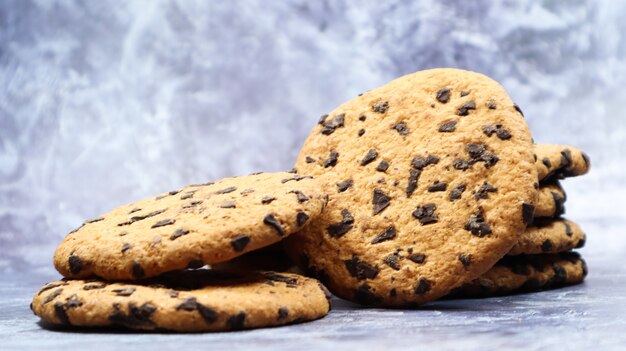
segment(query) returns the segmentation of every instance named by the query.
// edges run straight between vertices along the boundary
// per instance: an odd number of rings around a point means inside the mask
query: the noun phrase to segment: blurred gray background
[[[580,223],[589,235],[588,246],[583,252],[593,270],[594,262],[626,252],[624,217],[626,145],[626,38],[626,1],[575,0],[511,1],[54,1],[2,0],[0,4],[0,272],[18,271],[25,268],[51,271],[52,251],[65,234],[85,220],[126,202],[193,183],[252,172],[290,169],[302,143],[320,115],[360,93],[401,75],[433,67],[457,67],[483,72],[501,82],[524,111],[537,143],[568,143],[585,149],[592,158],[593,171],[587,176],[566,181],[568,217]]]

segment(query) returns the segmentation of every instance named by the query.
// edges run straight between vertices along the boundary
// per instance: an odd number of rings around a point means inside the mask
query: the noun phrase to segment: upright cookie
[[[54,261],[56,268],[62,275],[72,278],[96,276],[112,280],[131,280],[152,277],[164,272],[222,262],[242,254],[279,241],[303,227],[320,213],[326,202],[326,196],[320,189],[320,184],[311,177],[288,173],[262,173],[241,177],[224,179],[217,182],[191,186],[117,208],[101,217],[88,221],[67,236],[56,250]]]
[[[538,179],[541,181],[548,179],[562,179],[568,177],[573,177],[583,175],[587,173],[591,166],[589,156],[579,149],[568,145],[540,144],[536,144],[534,149],[536,157],[535,162],[538,173]]]
[[[508,255],[532,254],[547,253],[558,253],[568,251],[572,249],[584,247],[586,236],[578,224],[565,219],[535,219],[532,225],[527,228],[519,238],[518,241],[509,252]]]
[[[306,141],[295,165],[299,172],[319,177],[329,191],[329,202],[323,214],[313,223],[287,240],[286,245],[290,254],[299,265],[317,276],[338,296],[367,305],[390,306],[412,306],[436,299],[485,272],[511,248],[526,225],[532,218],[536,191],[533,186],[537,179],[530,133],[520,111],[498,83],[480,74],[454,69],[436,69],[415,73],[395,80],[384,86],[368,92],[340,106],[328,115],[323,116]]]
[[[257,328],[309,321],[323,317],[331,309],[325,290],[318,281],[294,274],[267,272],[229,272],[197,269],[137,283],[110,283],[94,280],[63,280],[47,284],[36,294],[31,305],[33,312],[48,323],[86,327],[122,326],[133,329],[157,329],[183,332],[222,331]]]
[[[566,200],[566,195],[558,181],[554,181],[554,182],[542,185],[538,188],[538,195],[534,217],[559,217],[565,213],[565,209],[564,204]]]
[[[507,256],[502,259],[489,271],[477,279],[457,289],[447,297],[454,298],[487,297],[518,293],[546,290],[559,287],[581,283],[588,273],[586,264],[576,252],[565,252],[560,254]]]

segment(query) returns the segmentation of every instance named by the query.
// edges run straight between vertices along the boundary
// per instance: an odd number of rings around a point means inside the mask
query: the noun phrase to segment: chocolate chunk
[[[196,191],[197,190],[191,190],[193,191],[188,191],[181,195],[180,199],[183,200],[185,200],[193,197]]]
[[[585,152],[581,152],[581,155],[585,164],[585,168],[589,168],[590,164],[590,158]]]
[[[128,221],[116,224],[119,226],[122,226],[129,225],[135,222],[149,218],[165,212],[167,210],[165,209],[160,209],[162,210],[157,210],[144,215],[139,215],[131,217]]]
[[[570,225],[566,222],[563,222],[563,223],[565,227],[565,232],[568,237],[571,237],[573,234],[573,230],[572,230]]]
[[[128,315],[124,314],[119,308],[119,305],[117,305],[116,311],[110,314],[108,318],[112,323],[118,324],[126,326],[140,326],[153,325],[153,322],[150,320],[152,315],[158,308],[150,303],[145,303],[139,307],[134,303],[128,303]]]
[[[315,163],[316,162],[315,159],[311,158],[313,157],[307,156],[305,158],[305,162],[309,164],[311,163]]]
[[[378,164],[378,166],[376,168],[377,171],[384,172],[389,168],[389,165],[387,161],[383,160]]]
[[[520,107],[516,104],[513,105],[514,109],[524,117],[524,115]]]
[[[384,241],[390,240],[396,237],[396,230],[394,226],[390,226],[384,231],[377,235],[371,242],[371,244],[376,244],[380,243]]]
[[[551,240],[550,239],[546,239],[542,244],[541,247],[541,251],[545,253],[545,252],[549,252],[552,250],[553,246],[553,244]]]
[[[370,149],[364,157],[360,162],[360,166],[364,166],[370,163],[376,159],[378,155],[377,151],[374,149]]]
[[[339,153],[335,151],[331,151],[333,152],[330,152],[328,159],[324,160],[323,165],[326,168],[330,167],[334,167],[337,163],[339,155]]]
[[[203,203],[203,200],[195,200],[183,205],[182,207],[183,209],[187,209],[192,208],[198,205]]]
[[[565,212],[564,201],[565,203],[565,198],[560,196],[561,195],[556,192],[551,192],[552,197],[554,202],[555,210],[553,215],[554,217],[558,217],[564,214]]]
[[[422,170],[427,166],[429,165],[436,164],[439,162],[439,158],[436,156],[428,154],[427,157],[414,157],[412,161],[412,165],[415,169]]]
[[[428,192],[438,192],[445,191],[447,188],[447,184],[444,182],[439,182],[437,179],[432,185],[428,187]]]
[[[278,315],[277,320],[282,320],[288,317],[289,313],[289,312],[288,308],[284,307],[282,307],[278,309]]]
[[[376,215],[383,211],[383,210],[389,206],[391,199],[390,197],[386,195],[383,191],[377,188],[374,190],[372,203],[373,205],[373,215]]]
[[[357,134],[358,134],[359,137],[363,136],[365,133],[365,129],[360,129]]]
[[[80,273],[80,272],[84,267],[83,263],[79,257],[72,254],[71,253],[68,259],[70,273],[75,275]]]
[[[318,124],[322,125],[324,124],[326,119],[328,116],[328,114],[325,114],[321,116],[318,121]]]
[[[37,294],[38,296],[42,294],[42,293],[51,289],[56,288],[62,286],[68,285],[69,284],[65,281],[60,282],[50,283],[41,288]]]
[[[218,313],[214,310],[199,303],[198,303],[196,308],[199,313],[204,320],[208,323],[210,324],[215,322],[218,318]]]
[[[139,263],[135,262],[134,262],[132,266],[132,276],[135,278],[143,278],[145,275],[144,269],[142,267]]]
[[[373,293],[371,288],[368,284],[363,284],[358,287],[355,291],[354,297],[357,302],[363,305],[376,305],[381,302],[381,298]]]
[[[168,294],[171,298],[177,298],[179,296],[179,292],[174,290],[170,290],[167,292]]]
[[[72,295],[66,299],[65,307],[69,309],[79,307],[83,305],[82,301],[80,300],[76,294],[74,294]]]
[[[584,246],[586,242],[586,237],[587,236],[583,235],[583,239],[582,237],[577,243],[575,247],[577,249],[584,247]]]
[[[488,109],[493,110],[495,110],[497,107],[495,103],[491,101],[487,104]]]
[[[44,298],[42,305],[46,304],[50,302],[60,295],[63,291],[63,288],[58,288]]]
[[[359,116],[359,121],[364,121],[366,120],[366,116],[364,115]]]
[[[459,159],[457,159],[453,161],[453,167],[458,170],[465,170],[471,167],[472,163],[470,161]]]
[[[492,233],[492,229],[485,221],[482,211],[478,209],[478,211],[471,215],[468,221],[465,225],[465,229],[469,231],[474,235],[478,237],[483,237]]]
[[[470,266],[472,262],[470,254],[459,254],[458,258],[459,260],[462,264],[466,268]]]
[[[489,137],[495,133],[498,138],[502,140],[507,140],[511,138],[511,133],[500,124],[496,124],[494,125],[486,125],[482,127],[484,134],[488,136]]]
[[[545,157],[542,159],[542,163],[543,163],[545,167],[550,168],[552,167],[552,165],[550,161],[547,157]]]
[[[531,204],[526,203],[522,203],[522,215],[523,223],[527,225],[528,225],[532,222],[534,215],[535,210],[535,206]]]
[[[393,129],[397,131],[400,135],[405,136],[409,134],[409,130],[405,122],[403,121],[401,121],[393,125],[391,129]]]
[[[470,94],[470,91],[461,91],[460,96],[461,97],[462,97],[466,96]]]
[[[298,190],[292,190],[287,193],[291,193],[296,194],[298,202],[301,203],[308,201],[309,199],[302,191]]]
[[[378,275],[379,269],[375,266],[370,265],[366,262],[362,261],[354,254],[351,259],[343,261],[347,270],[348,270],[351,276],[356,278],[359,280],[369,279],[373,279]]]
[[[232,330],[242,330],[244,327],[246,315],[244,312],[240,312],[236,315],[232,316],[228,318],[227,323],[231,331]]]
[[[398,255],[394,254],[391,254],[383,259],[383,262],[393,269],[395,270],[399,270],[401,268],[399,263],[399,259]]]
[[[466,150],[470,156],[470,158],[474,160],[478,160],[486,150],[486,148],[481,144],[471,144],[471,143],[466,145]]]
[[[263,223],[275,229],[275,230],[279,236],[284,236],[285,234],[284,230],[281,224],[276,218],[273,214],[268,214],[263,218]]]
[[[63,303],[61,302],[56,302],[54,306],[54,308],[55,314],[57,318],[61,323],[62,324],[69,325],[70,323]]]
[[[450,201],[454,201],[462,198],[462,194],[466,189],[466,185],[459,185],[450,191],[449,196]]]
[[[429,203],[422,206],[417,206],[416,210],[412,212],[413,217],[414,217],[423,225],[431,224],[437,222],[438,220],[437,216],[435,212],[437,206],[433,203]]]
[[[214,194],[225,194],[230,193],[236,190],[237,188],[235,186],[231,186],[214,192]]]
[[[116,296],[120,296],[127,297],[132,295],[136,290],[134,287],[125,287],[127,288],[122,288],[110,290],[115,293],[116,293]]]
[[[236,208],[236,204],[234,202],[230,201],[223,201],[219,206],[220,208],[229,209]]]
[[[457,109],[456,114],[460,116],[465,116],[469,115],[469,111],[471,110],[475,110],[476,109],[476,105],[474,101],[469,101],[462,105]]]
[[[337,183],[338,191],[340,193],[345,191],[353,185],[353,180],[351,179],[347,179],[347,180]]]
[[[313,179],[313,177],[308,175],[306,176],[295,174],[292,178],[282,179],[281,182],[283,184],[288,183],[286,182],[294,181],[298,182],[305,179]]]
[[[296,216],[296,219],[297,225],[301,227],[302,226],[308,221],[309,217],[305,212],[301,211],[299,211]]]
[[[151,228],[157,228],[159,227],[171,225],[175,223],[175,219],[163,219],[165,220],[161,220],[152,225]]]
[[[446,103],[449,101],[451,94],[450,90],[446,87],[439,90],[436,94],[436,99],[441,103]]]
[[[457,129],[456,128],[457,121],[452,120],[441,125],[438,130],[440,132],[453,132]]]
[[[567,271],[561,266],[556,263],[553,263],[552,267],[555,274],[555,275],[552,280],[550,285],[555,284],[561,284],[566,282],[567,280]]]
[[[198,305],[197,301],[195,297],[188,297],[181,303],[176,306],[176,310],[192,311],[196,310]]]
[[[342,218],[341,222],[332,224],[327,227],[328,232],[331,237],[338,238],[345,234],[353,228],[354,221],[353,217],[347,209],[343,209],[341,213],[343,218]]]
[[[487,151],[485,151],[481,157],[481,160],[484,161],[484,167],[488,169],[489,168],[497,163],[499,160],[498,156],[491,152]]]
[[[90,284],[84,285],[82,289],[86,291],[92,290],[101,289],[105,288],[107,285],[103,283],[101,284]]]
[[[426,258],[426,255],[422,253],[412,253],[406,257],[414,263],[420,264],[424,263]]]
[[[100,218],[90,219],[92,220],[86,220],[88,221],[84,222],[88,224],[98,222],[103,220],[106,218],[102,217],[98,217]]]
[[[421,173],[421,170],[411,169],[409,172],[409,177],[406,192],[407,197],[410,197],[416,189],[418,184],[418,180]]]
[[[415,294],[417,295],[421,295],[427,293],[431,288],[431,282],[428,280],[422,277],[418,278],[418,283],[415,289]]]
[[[186,229],[179,228],[172,234],[170,236],[170,240],[174,240],[182,236],[186,235],[190,233],[190,231]]]
[[[485,181],[475,193],[474,196],[476,200],[483,199],[488,199],[489,197],[489,193],[497,192],[497,188],[489,184]]]
[[[272,272],[265,273],[265,277],[271,281],[274,281],[284,283],[288,285],[295,285],[297,284],[297,280],[296,278],[292,278],[281,274]]]
[[[389,105],[388,102],[384,101],[379,101],[372,106],[372,110],[375,112],[383,114],[384,113],[389,109]]]
[[[339,128],[344,126],[345,114],[340,114],[336,115],[328,122],[325,121],[327,115],[323,116],[324,120],[320,120],[322,125],[321,133],[325,135],[329,135],[333,133],[334,133],[335,129]]]
[[[131,249],[132,247],[133,246],[129,243],[125,243],[122,245],[121,252],[122,254]]]
[[[272,196],[264,196],[261,201],[263,205],[264,204],[268,204],[275,200],[276,200],[276,198]]]
[[[249,236],[245,235],[241,235],[236,237],[231,240],[231,245],[234,250],[234,251],[238,252],[243,251],[248,244],[251,240]]]

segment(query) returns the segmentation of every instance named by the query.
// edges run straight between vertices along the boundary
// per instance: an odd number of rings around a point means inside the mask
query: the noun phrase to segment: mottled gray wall
[[[33,263],[49,270],[53,248],[70,229],[106,210],[129,201],[190,183],[263,170],[289,170],[307,133],[321,115],[347,99],[401,75],[425,68],[449,66],[480,71],[500,81],[524,110],[537,142],[570,143],[588,150],[595,167],[589,176],[565,182],[569,194],[568,215],[581,223],[621,217],[626,188],[624,175],[626,119],[622,112],[626,103],[626,1],[497,1],[46,1],[4,0],[0,2],[0,272]],[[590,237],[589,253],[624,249],[626,238],[611,235],[611,246]]]

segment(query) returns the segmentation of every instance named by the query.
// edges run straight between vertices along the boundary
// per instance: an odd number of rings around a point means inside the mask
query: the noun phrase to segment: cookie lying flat
[[[66,280],[49,283],[36,294],[31,305],[33,312],[48,323],[87,327],[99,327],[116,325],[134,329],[159,329],[183,332],[222,331],[268,327],[313,320],[323,317],[331,308],[324,288],[316,280],[289,273],[259,272],[224,272],[207,270],[183,272],[139,283],[108,283],[92,280]]]
[[[87,222],[82,226],[69,234],[57,248],[54,259],[55,266],[62,275],[72,278],[88,277],[93,275],[112,280],[128,280],[149,277],[165,272],[225,261],[249,251],[272,244],[300,229],[321,212],[327,200],[318,183],[310,177],[287,173],[262,173],[247,176],[225,179],[212,183],[190,186],[118,208],[96,219]]]
[[[578,224],[565,219],[538,219],[533,222],[519,238],[517,243],[513,247],[507,255],[550,253],[557,253],[567,251],[576,248],[580,248],[584,246],[587,237]]]
[[[340,297],[368,305],[391,306],[412,306],[436,299],[485,272],[510,249],[532,217],[536,191],[533,186],[537,179],[530,133],[521,113],[498,83],[480,74],[454,69],[436,69],[415,73],[395,80],[342,105],[320,120],[306,141],[297,160],[296,168],[300,173],[318,176],[329,193],[329,202],[321,217],[285,242],[289,253],[303,269],[316,274],[331,291]]]
[[[566,200],[566,195],[559,183],[556,181],[548,184],[541,185],[538,190],[538,196],[535,208],[534,217],[559,217],[565,213],[565,209],[564,204]]]
[[[539,144],[535,144],[535,151],[536,159],[535,164],[537,168],[539,182],[548,179],[562,179],[567,177],[571,177],[583,175],[587,173],[591,166],[589,157],[580,149],[567,145]]]
[[[501,260],[490,270],[479,278],[455,290],[447,297],[454,298],[487,297],[526,292],[546,290],[563,286],[581,283],[588,273],[586,263],[581,259],[579,254],[572,252],[566,252],[559,254],[506,256]]]

